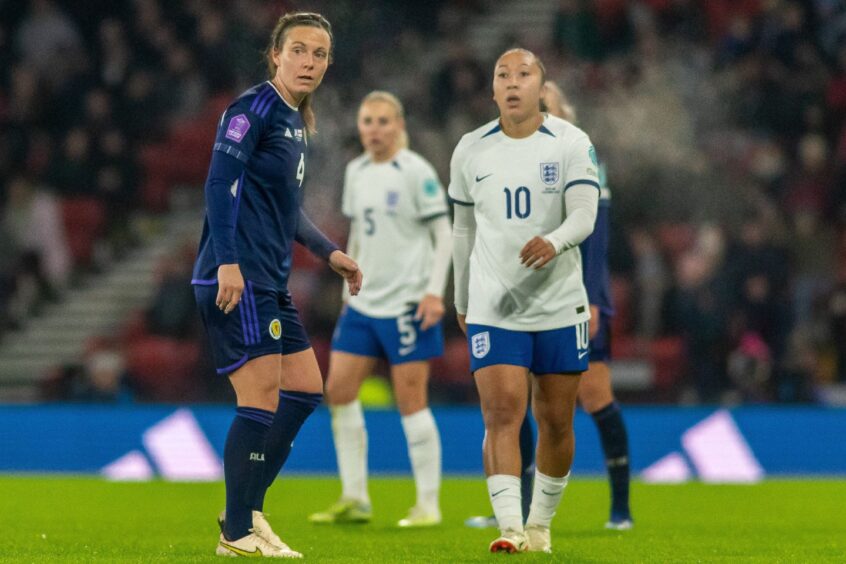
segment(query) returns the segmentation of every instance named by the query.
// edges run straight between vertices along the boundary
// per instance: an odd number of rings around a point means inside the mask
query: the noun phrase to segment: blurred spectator
[[[198,318],[191,278],[195,246],[192,241],[164,259],[160,266],[158,287],[151,306],[146,315],[148,331],[152,335],[181,339],[190,339],[198,336],[197,325]]]
[[[24,255],[29,256],[34,271],[30,273],[38,282],[43,294],[54,295],[64,289],[67,284],[72,266],[59,203],[54,196],[42,187],[37,186],[28,178],[19,174],[10,180],[8,187],[4,224],[8,230],[11,246]]]

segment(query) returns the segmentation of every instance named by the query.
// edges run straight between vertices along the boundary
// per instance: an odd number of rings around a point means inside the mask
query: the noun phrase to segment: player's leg
[[[265,355],[249,361],[229,376],[237,397],[237,414],[229,430],[224,449],[224,469],[226,488],[226,519],[223,533],[227,540],[233,541],[249,535],[252,528],[252,509],[265,490],[266,445],[278,400],[277,396],[279,365],[279,355]]]
[[[526,527],[530,550],[535,551],[551,552],[550,526],[568,481],[574,453],[575,441],[573,422],[580,375],[587,367],[588,341],[587,336],[588,330],[586,322],[575,326],[556,330],[539,332],[535,336],[534,361],[531,371],[536,374],[532,392],[532,409],[538,428],[538,440],[533,498]]]
[[[441,443],[436,423],[428,404],[429,361],[420,360],[391,366],[391,377],[406,439],[416,487],[416,504],[407,516],[398,523],[402,527],[435,525],[441,522],[439,496],[441,480]]]
[[[268,545],[265,540],[250,532],[254,528],[252,509],[264,492],[268,437],[278,402],[278,385],[281,345],[272,339],[263,339],[257,321],[256,308],[252,293],[246,289],[236,310],[226,316],[215,304],[217,286],[195,286],[195,295],[203,323],[207,331],[218,374],[228,375],[235,391],[237,400],[236,415],[229,430],[224,448],[224,471],[227,505],[221,523],[221,536],[217,551],[221,554],[242,552],[250,553],[257,547],[267,554],[279,552],[280,548]],[[258,304],[266,305],[268,296],[261,294]]]
[[[400,527],[427,526],[441,523],[439,500],[441,477],[441,443],[435,420],[428,406],[428,386],[430,370],[429,359],[443,355],[443,342],[442,325],[438,323],[424,331],[419,320],[414,320],[414,308],[395,319],[383,319],[374,324],[381,346],[385,351],[391,367],[391,378],[406,440],[416,486],[417,501],[407,516],[398,523]]]
[[[315,523],[327,524],[336,523],[364,523],[370,521],[372,513],[367,484],[368,480],[367,459],[368,440],[362,406],[357,398],[363,380],[373,372],[378,358],[333,350],[330,356],[329,376],[327,382],[327,396],[330,409],[332,431],[342,489],[341,499],[327,509],[310,515],[309,520]]]
[[[531,503],[535,466],[534,468],[535,438],[531,420],[530,412],[527,408],[526,414],[520,427],[519,444],[521,463],[521,472],[520,476],[521,488],[521,499],[523,522],[527,520]],[[465,520],[465,525],[472,528],[498,528],[495,515],[480,515],[471,517]],[[531,386],[532,375],[527,375],[527,386]]]
[[[483,459],[490,500],[502,535],[489,546],[492,552],[511,552],[524,551],[526,546],[521,507],[520,460],[519,436],[528,401],[528,389],[526,382],[532,355],[532,336],[525,332],[511,331],[489,326],[468,324],[467,330],[471,367],[480,397],[480,404],[485,425],[485,438],[483,444]]]
[[[326,510],[309,515],[309,520],[316,523],[334,523],[338,522],[361,523],[371,520],[372,513],[367,486],[367,457],[368,441],[363,410],[358,398],[362,382],[372,374],[378,359],[382,354],[372,326],[373,320],[347,306],[342,313],[333,336],[326,390],[332,423],[332,430],[342,489],[341,499]]]
[[[600,437],[611,487],[611,513],[606,528],[629,529],[632,523],[629,505],[630,474],[627,432],[620,408],[616,402],[612,393],[610,370],[607,363],[591,361],[587,372],[583,375],[579,388],[578,396],[583,408],[592,416]]]

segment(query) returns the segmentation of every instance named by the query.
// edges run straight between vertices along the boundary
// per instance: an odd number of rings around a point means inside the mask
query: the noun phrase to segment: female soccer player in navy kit
[[[205,188],[207,209],[201,243],[192,281],[201,316],[209,336],[218,374],[228,375],[237,396],[237,412],[229,431],[224,450],[226,507],[216,554],[299,558],[303,555],[289,548],[271,529],[262,512],[265,493],[286,460],[298,430],[322,398],[322,380],[316,360],[287,287],[295,240],[323,259],[345,279],[353,296],[360,290],[362,276],[355,261],[346,256],[314,226],[301,209],[304,179],[307,172],[306,145],[315,125],[311,95],[319,85],[330,62],[332,45],[331,25],[320,14],[294,13],[282,16],[273,30],[267,56],[271,79],[248,90],[230,105],[220,120]]]
[[[405,528],[440,524],[439,493],[441,473],[441,446],[436,424],[426,400],[430,358],[442,355],[443,339],[440,321],[444,312],[442,296],[448,275],[452,245],[445,193],[431,164],[407,147],[402,104],[393,94],[376,90],[365,97],[358,112],[358,128],[365,153],[349,163],[345,174],[343,212],[352,219],[348,250],[370,275],[360,294],[349,298],[338,322],[333,339],[326,396],[332,415],[332,428],[343,492],[340,500],[326,511],[311,515],[310,520],[317,523],[367,522],[372,517],[367,485],[367,437],[361,404],[357,400],[362,381],[371,374],[379,357],[388,361],[417,490],[417,503],[398,525]]]

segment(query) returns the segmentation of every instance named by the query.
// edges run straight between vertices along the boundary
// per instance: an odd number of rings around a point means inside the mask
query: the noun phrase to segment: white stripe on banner
[[[170,480],[205,481],[220,480],[223,476],[223,468],[221,462],[190,410],[180,409],[143,433],[143,444],[158,469],[161,476]]]
[[[725,410],[720,410],[684,432],[682,436],[682,444],[702,481],[712,483],[752,483],[760,481],[764,476],[764,471],[730,414]]]
[[[111,480],[122,481],[143,481],[152,479],[154,475],[154,471],[147,460],[143,453],[137,450],[133,450],[104,467],[100,472],[106,477]]]

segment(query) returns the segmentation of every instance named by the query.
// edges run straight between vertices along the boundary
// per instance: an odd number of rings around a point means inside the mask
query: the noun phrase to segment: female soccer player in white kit
[[[492,552],[551,551],[550,524],[567,482],[574,451],[573,418],[580,374],[588,368],[588,335],[589,305],[583,281],[578,245],[592,232],[597,212],[599,189],[596,154],[586,133],[562,119],[540,113],[540,99],[545,77],[543,65],[535,55],[521,48],[507,51],[497,60],[492,90],[501,117],[462,137],[452,157],[449,194],[455,205],[454,238],[455,300],[459,323],[466,332],[485,425],[484,462],[490,498],[502,534],[489,545]],[[533,499],[525,528],[521,510],[519,432],[527,404],[526,376],[533,373],[533,413],[538,424],[537,466]]]
[[[443,353],[441,319],[444,313],[443,294],[449,270],[452,244],[446,196],[433,167],[418,154],[406,148],[407,143],[402,104],[391,93],[376,91],[365,97],[359,109],[358,128],[365,153],[348,164],[344,182],[343,213],[352,219],[348,250],[372,275],[357,296],[348,297],[333,338],[326,392],[332,418],[332,428],[342,486],[342,498],[328,510],[309,516],[315,523],[368,522],[372,515],[367,485],[367,437],[361,404],[357,398],[362,381],[372,373],[379,358],[387,359],[408,448],[417,491],[417,503],[397,525],[405,528],[440,524],[439,494],[441,478],[441,447],[437,427],[428,406],[427,393],[430,359]]]

